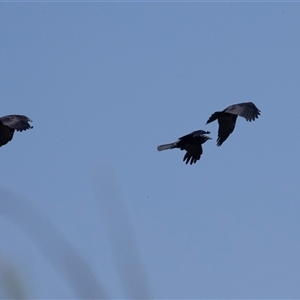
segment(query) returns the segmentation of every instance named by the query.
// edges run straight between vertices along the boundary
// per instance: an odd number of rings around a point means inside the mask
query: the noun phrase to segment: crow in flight
[[[186,153],[183,159],[186,163],[186,164],[190,163],[191,165],[199,160],[200,160],[201,154],[203,153],[202,144],[204,144],[207,140],[212,139],[204,134],[210,134],[210,132],[208,131],[198,130],[179,138],[176,142],[168,144],[158,146],[156,150],[161,151],[169,149],[178,148],[181,150],[186,150]]]
[[[228,107],[222,111],[218,111],[212,114],[208,120],[206,124],[210,123],[218,119],[219,126],[218,133],[217,146],[221,146],[222,144],[229,136],[233,131],[235,127],[236,121],[238,116],[244,117],[248,121],[254,121],[260,114],[260,110],[251,102],[241,103],[232,105]]]
[[[32,122],[29,118],[23,115],[7,115],[9,116],[4,116],[0,118],[0,147],[6,144],[13,139],[14,130],[21,131],[33,128],[28,122]]]

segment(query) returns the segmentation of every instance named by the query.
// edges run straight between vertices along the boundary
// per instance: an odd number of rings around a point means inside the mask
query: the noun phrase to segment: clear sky
[[[0,149],[0,288],[0,297],[63,298],[111,297],[118,298],[300,298],[300,145],[298,140],[300,100],[300,3],[240,3],[236,2],[144,3],[36,3],[1,3],[0,7],[0,81],[1,115],[24,114],[33,120],[33,130],[15,134],[11,142]],[[232,104],[253,101],[261,111],[260,119],[250,123],[239,117],[234,132],[221,147],[216,147],[218,123],[205,124],[211,114]],[[177,149],[160,152],[155,148],[160,144],[176,141],[179,137],[198,129],[209,130],[213,139],[203,145],[204,152],[199,162],[191,166],[181,162],[185,153]]]

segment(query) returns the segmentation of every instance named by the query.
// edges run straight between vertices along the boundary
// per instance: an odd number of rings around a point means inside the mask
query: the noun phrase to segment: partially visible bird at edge
[[[15,130],[20,132],[29,129],[34,128],[28,123],[33,121],[29,119],[29,118],[23,115],[8,115],[0,118],[0,147],[6,144],[10,141],[12,140]]]
[[[221,146],[222,144],[229,136],[234,130],[238,116],[245,118],[248,122],[255,121],[260,114],[260,110],[256,107],[254,103],[250,102],[246,102],[232,105],[228,107],[222,111],[218,111],[212,114],[208,120],[206,124],[210,123],[216,120],[218,120],[219,127],[218,131],[217,146]]]
[[[163,151],[164,150],[178,148],[181,150],[185,150],[186,152],[183,159],[187,165],[189,162],[191,165],[199,160],[200,160],[201,156],[203,152],[202,146],[207,140],[211,139],[210,137],[205,134],[210,134],[210,132],[209,131],[197,130],[199,131],[194,131],[189,134],[186,135],[179,138],[176,142],[168,144],[161,145],[157,147],[158,152],[159,151]]]

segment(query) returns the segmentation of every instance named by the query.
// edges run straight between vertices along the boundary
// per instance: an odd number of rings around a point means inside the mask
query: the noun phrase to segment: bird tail
[[[176,147],[176,142],[174,143],[166,144],[158,146],[157,149],[159,151],[167,150],[168,149],[172,149]]]
[[[218,112],[213,113],[210,117],[206,123],[207,124],[212,122],[218,119],[219,115],[223,112],[218,111]]]

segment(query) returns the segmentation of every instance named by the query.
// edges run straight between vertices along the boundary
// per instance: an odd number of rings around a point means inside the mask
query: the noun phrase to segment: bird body
[[[186,153],[183,159],[186,163],[186,164],[190,163],[191,164],[196,163],[200,158],[203,152],[202,146],[207,140],[212,139],[204,134],[210,134],[210,132],[209,131],[197,130],[199,131],[194,131],[191,133],[181,137],[176,142],[162,145],[158,146],[156,150],[161,151],[169,149],[178,148],[181,150],[186,150]]]
[[[218,132],[217,146],[221,146],[222,144],[229,136],[234,130],[238,115],[239,116],[244,117],[248,122],[254,121],[260,114],[260,110],[256,107],[254,103],[250,102],[241,103],[232,105],[228,107],[222,111],[218,111],[212,114],[208,120],[206,124],[210,123],[216,120],[218,120],[219,127]]]
[[[21,131],[33,128],[34,127],[29,124],[29,122],[32,122],[29,118],[23,115],[8,115],[0,118],[0,147],[6,144],[10,141],[12,140],[15,130],[17,131]]]

